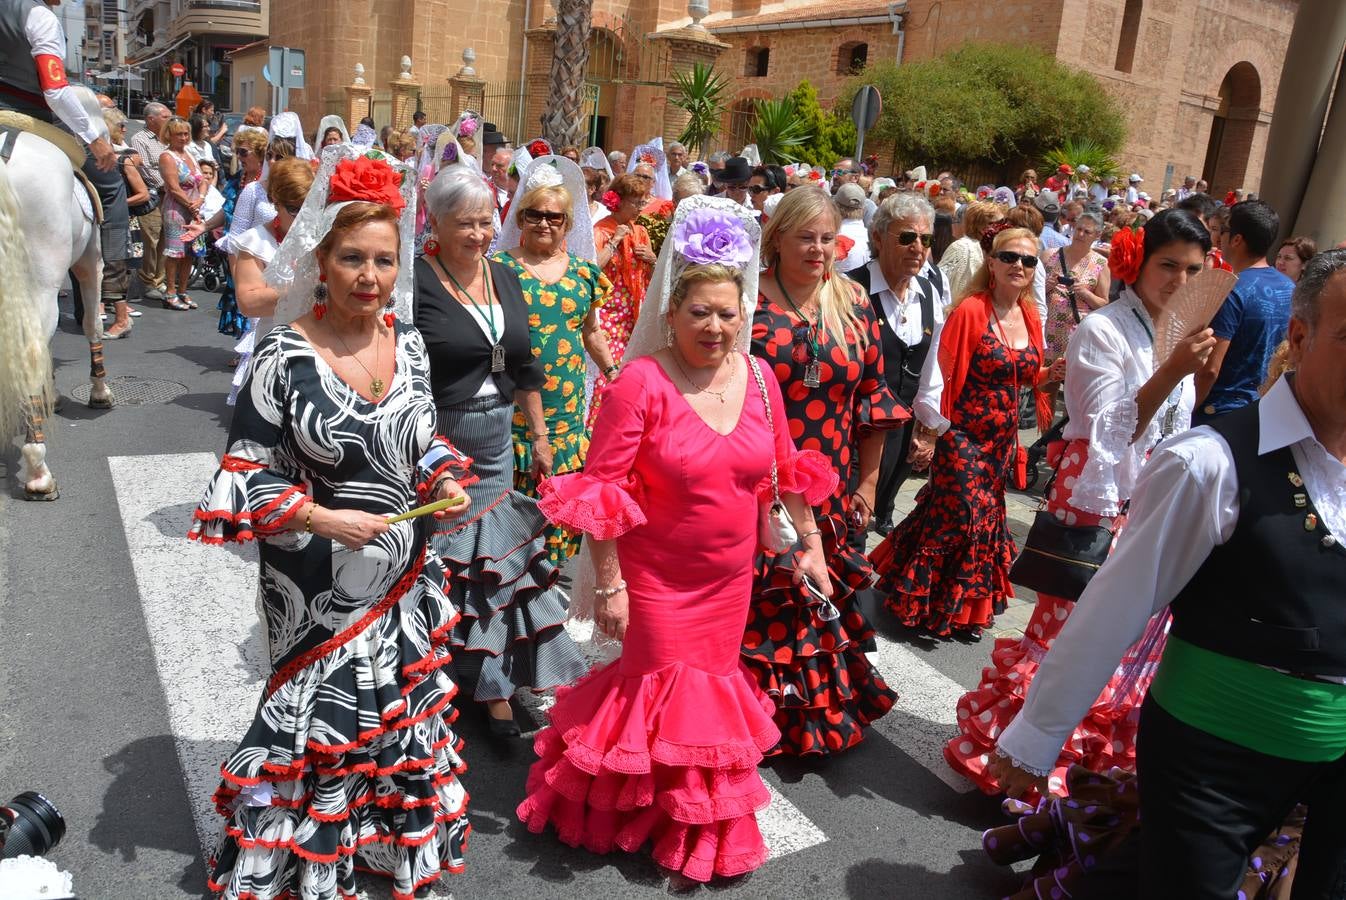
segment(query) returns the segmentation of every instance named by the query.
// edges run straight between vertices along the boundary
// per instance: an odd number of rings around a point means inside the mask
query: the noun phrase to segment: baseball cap
[[[859,209],[864,206],[865,196],[863,189],[857,184],[848,183],[841,186],[834,195],[833,200],[839,207],[849,210]]]
[[[1139,183],[1144,180],[1141,175],[1136,173],[1132,173],[1128,180],[1132,183]]]
[[[1052,215],[1059,214],[1060,210],[1060,206],[1056,196],[1053,192],[1044,191],[1038,193],[1033,200],[1034,205],[1038,210],[1046,215]]]

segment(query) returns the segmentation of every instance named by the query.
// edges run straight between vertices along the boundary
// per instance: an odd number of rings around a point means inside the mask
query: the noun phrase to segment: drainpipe
[[[521,57],[519,107],[514,125],[515,146],[520,146],[523,140],[522,132],[527,93],[528,39],[527,33],[530,27],[531,11],[533,0],[525,0],[525,15],[523,25],[523,40]]]
[[[897,0],[889,4],[888,11],[888,19],[892,24],[893,32],[898,38],[895,64],[900,67],[903,62],[906,37],[905,27],[905,20],[908,13],[908,0]]]

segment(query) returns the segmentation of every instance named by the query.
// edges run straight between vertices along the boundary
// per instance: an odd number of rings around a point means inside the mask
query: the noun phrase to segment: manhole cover
[[[154,379],[144,379],[127,375],[109,377],[106,382],[113,394],[114,406],[126,407],[166,403],[187,393],[188,388],[183,384],[171,381]],[[85,381],[69,393],[76,400],[87,403],[91,392],[91,384]]]

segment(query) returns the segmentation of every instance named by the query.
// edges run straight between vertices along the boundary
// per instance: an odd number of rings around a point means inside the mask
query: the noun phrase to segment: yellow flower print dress
[[[562,474],[582,470],[590,441],[585,421],[586,403],[585,390],[586,356],[582,341],[583,325],[592,308],[602,306],[612,291],[611,283],[598,266],[570,254],[567,269],[557,281],[544,284],[507,251],[493,257],[517,273],[528,305],[532,353],[541,363],[545,378],[540,397],[554,455],[553,474]],[[516,408],[513,421],[513,439],[516,463],[515,488],[535,497],[537,486],[530,474],[532,455],[523,414]],[[547,549],[553,563],[559,564],[579,550],[580,535],[556,525],[547,532]]]

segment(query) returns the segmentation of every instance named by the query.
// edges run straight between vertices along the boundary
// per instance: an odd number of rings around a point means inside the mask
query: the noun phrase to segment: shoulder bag
[[[1073,600],[1078,599],[1091,579],[1108,557],[1114,537],[1113,529],[1102,526],[1070,526],[1059,520],[1053,511],[1043,508],[1038,511],[1023,546],[1010,571],[1009,579],[1012,583],[1041,593]],[[1048,496],[1059,472],[1060,460],[1044,490],[1044,496]]]
[[[755,379],[764,404],[765,415],[771,439],[771,460],[770,474],[772,495],[770,501],[759,505],[758,526],[759,543],[768,553],[779,554],[787,551],[798,542],[798,533],[791,517],[781,501],[779,487],[774,423],[770,400],[762,373],[750,355],[745,360]]]

